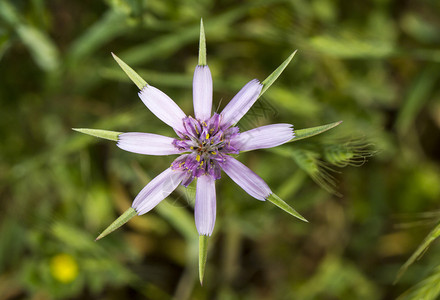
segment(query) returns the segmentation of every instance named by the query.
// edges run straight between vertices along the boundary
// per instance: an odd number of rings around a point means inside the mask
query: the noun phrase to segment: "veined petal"
[[[168,168],[163,172],[156,177],[147,184],[136,197],[132,205],[132,206],[137,212],[139,216],[146,213],[152,209],[159,203],[175,190],[185,176],[185,172]]]
[[[237,148],[241,151],[246,151],[266,148],[270,148],[278,146],[290,141],[294,136],[293,125],[289,124],[273,124],[271,125],[263,126],[241,133],[235,137],[234,137],[232,141]]]
[[[148,133],[142,133],[133,132],[129,133],[124,133],[119,135],[118,138],[117,146],[122,149],[131,152],[148,155],[166,155],[179,154],[183,151],[178,150],[173,144],[174,139],[172,138],[160,135]]]
[[[229,127],[229,126],[237,123],[247,112],[257,100],[263,86],[256,78],[245,85],[234,97],[227,105],[223,110],[221,114],[222,115],[222,119],[221,123],[222,127]]]
[[[181,110],[179,106],[168,96],[164,93],[158,89],[150,85],[148,85],[139,92],[139,96],[143,102],[151,112],[157,116],[162,121],[176,130],[182,132],[184,131],[183,123],[182,119],[186,117],[185,113]]]
[[[223,163],[221,163],[222,168],[228,176],[250,195],[256,199],[264,201],[272,192],[267,184],[260,177],[247,167],[243,164],[231,156],[227,156],[227,157]]]
[[[211,117],[212,104],[213,88],[212,78],[210,70],[207,65],[202,66],[198,65],[195,70],[194,74],[193,83],[193,101],[195,117],[201,121],[205,121]]]
[[[194,213],[195,213],[195,221],[196,225],[199,235],[211,236],[214,228],[216,216],[216,202],[215,181],[212,176],[208,175],[202,175],[197,179],[196,198]]]

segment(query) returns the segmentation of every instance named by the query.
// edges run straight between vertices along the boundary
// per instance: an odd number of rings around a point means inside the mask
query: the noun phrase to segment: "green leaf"
[[[118,141],[118,136],[124,132],[120,132],[105,130],[96,129],[80,128],[71,128],[74,130],[78,132],[101,138],[114,141]]]
[[[437,266],[430,275],[416,285],[409,289],[403,294],[396,299],[399,300],[421,300],[419,299],[428,300],[433,300],[437,299],[440,294],[440,266]]]
[[[379,39],[371,40],[360,38],[354,33],[353,34],[339,35],[340,36],[322,35],[309,38],[310,46],[314,49],[324,54],[340,58],[360,58],[364,59],[369,58],[383,58],[388,57],[395,52],[394,46],[390,40],[381,40]]]
[[[42,32],[37,29],[30,26],[21,25],[17,28],[17,32],[21,39],[23,43],[27,46],[31,53],[35,61],[43,70],[48,71],[52,71],[58,68],[60,63],[59,58],[59,54],[58,50],[53,42],[46,34]]]
[[[6,1],[0,1],[0,18],[10,25],[16,32],[21,41],[28,49],[36,64],[43,70],[49,72],[54,71],[60,66],[59,52],[57,47],[48,34],[31,25],[26,24],[25,20],[21,20],[20,16],[17,12],[13,5],[12,5]]]
[[[300,215],[297,211],[290,206],[284,201],[275,194],[273,193],[266,199],[278,207],[282,209],[286,212],[299,219],[305,222],[308,222],[304,217]]]
[[[288,142],[294,142],[303,139],[307,138],[320,134],[333,128],[341,124],[342,122],[343,121],[340,121],[336,122],[320,126],[303,129],[295,130],[295,137],[291,140]]]
[[[440,235],[440,222],[427,236],[422,243],[400,269],[397,275],[394,283],[396,283],[406,271],[408,267],[421,257],[428,248],[433,241],[437,239]]]
[[[68,58],[73,65],[93,55],[95,51],[107,43],[129,31],[131,27],[127,21],[128,16],[120,11],[108,10],[104,15],[95,22],[89,26],[87,28],[73,43],[68,54]]]
[[[137,213],[135,209],[131,207],[128,209],[118,218],[108,227],[96,238],[96,241],[104,237],[117,229],[123,225],[127,222],[132,218],[137,215]]]
[[[130,67],[118,57],[113,53],[112,54],[113,57],[119,65],[132,81],[135,83],[137,87],[141,90],[146,86],[148,85],[148,83]]]
[[[200,31],[199,50],[199,54],[198,65],[202,66],[207,65],[206,50],[206,42],[204,28],[203,24],[203,20],[201,19],[200,27]]]
[[[259,97],[272,85],[281,74],[290,62],[296,53],[297,51],[296,49],[278,68],[265,79],[262,83],[263,87],[260,93]]]
[[[207,255],[208,245],[208,241],[209,237],[204,235],[200,235],[199,238],[199,277],[201,285],[203,285],[203,279],[205,270]]]
[[[436,88],[437,80],[439,76],[439,69],[436,63],[428,66],[421,72],[417,76],[415,80],[409,85],[404,102],[400,107],[396,122],[396,126],[400,134],[402,134],[408,131],[408,130],[414,122],[420,111],[426,107],[425,103],[431,99],[432,90]]]

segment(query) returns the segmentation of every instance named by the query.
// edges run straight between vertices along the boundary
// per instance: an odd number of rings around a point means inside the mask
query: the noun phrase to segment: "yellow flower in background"
[[[51,258],[50,265],[50,270],[53,277],[57,280],[63,283],[69,283],[75,280],[78,274],[78,265],[75,259],[69,254],[61,253]]]

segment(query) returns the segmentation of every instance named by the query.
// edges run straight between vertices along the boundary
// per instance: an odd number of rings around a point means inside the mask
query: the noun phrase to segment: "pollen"
[[[197,155],[196,159],[199,163],[200,161],[200,155]]]
[[[209,139],[210,136],[209,133],[207,133],[205,139]]]

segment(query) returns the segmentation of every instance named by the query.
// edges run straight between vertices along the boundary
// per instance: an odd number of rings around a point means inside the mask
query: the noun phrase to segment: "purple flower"
[[[231,155],[235,156],[242,151],[247,151],[278,146],[292,140],[294,136],[293,125],[289,124],[275,124],[260,127],[241,133],[236,124],[248,111],[259,97],[263,86],[257,79],[252,80],[243,87],[227,105],[220,114],[212,113],[212,78],[208,65],[198,65],[194,71],[193,91],[194,117],[186,115],[173,100],[161,91],[150,85],[144,86],[139,95],[144,104],[162,121],[173,128],[177,135],[177,139],[149,133],[124,133],[119,135],[117,144],[121,149],[132,152],[149,155],[162,155],[181,154],[173,162],[170,167],[155,178],[137,195],[132,206],[138,215],[146,214],[165,198],[180,184],[188,186],[193,180],[197,180],[195,211],[195,222],[199,235],[210,236],[213,232],[216,215],[216,202],[215,181],[221,178],[221,169],[245,191],[254,198],[265,201],[272,193],[268,185],[255,173]]]
[[[149,155],[179,155],[168,168],[146,185],[136,197],[132,205],[96,238],[97,241],[117,229],[133,217],[147,213],[176,189],[180,183],[186,187],[193,181],[197,181],[195,209],[195,221],[199,236],[199,277],[202,284],[207,254],[207,242],[214,229],[216,214],[216,202],[215,181],[221,178],[222,170],[245,191],[257,200],[268,201],[300,220],[307,222],[299,213],[271,191],[267,184],[256,174],[235,158],[241,152],[274,147],[320,134],[339,125],[342,121],[310,128],[297,130],[295,137],[292,124],[276,124],[264,126],[243,132],[235,125],[246,114],[255,102],[277,79],[293,58],[295,51],[274,71],[261,83],[255,79],[246,84],[233,98],[221,112],[212,114],[212,77],[206,62],[206,48],[203,22],[200,23],[200,33],[199,63],[194,72],[193,91],[194,117],[186,115],[173,100],[161,91],[150,85],[122,60],[112,53],[113,57],[124,71],[140,90],[139,96],[146,106],[160,119],[173,128],[177,136],[173,138],[150,133],[125,133],[98,129],[80,128],[72,128],[79,132],[117,142],[117,146],[126,151]],[[279,149],[279,153],[284,153],[283,149]]]

